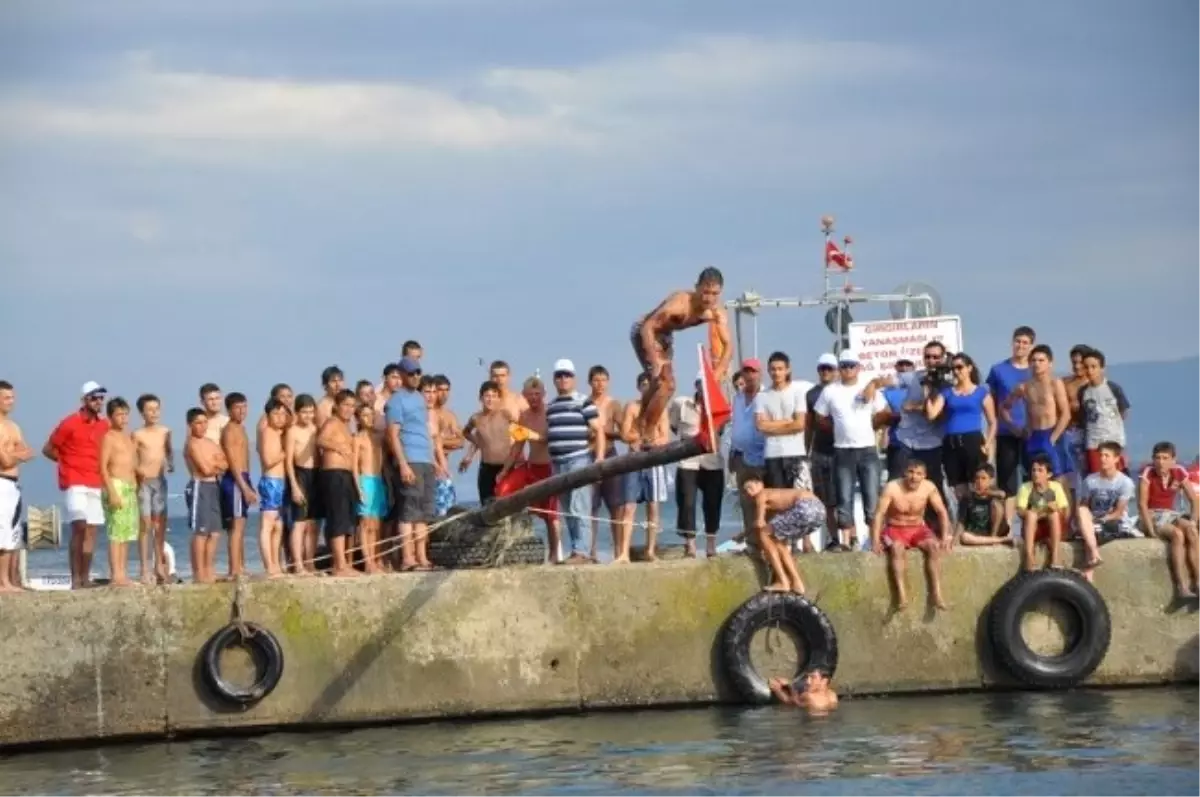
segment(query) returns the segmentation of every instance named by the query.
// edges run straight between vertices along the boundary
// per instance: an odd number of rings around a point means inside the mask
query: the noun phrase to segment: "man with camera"
[[[899,375],[900,384],[907,388],[896,438],[904,450],[904,463],[916,458],[925,464],[927,477],[933,483],[944,500],[943,440],[944,436],[940,421],[929,421],[926,412],[927,404],[943,388],[954,384],[953,372],[947,359],[944,345],[938,341],[930,341],[923,349],[923,369]],[[889,476],[889,480],[903,477],[903,470]]]

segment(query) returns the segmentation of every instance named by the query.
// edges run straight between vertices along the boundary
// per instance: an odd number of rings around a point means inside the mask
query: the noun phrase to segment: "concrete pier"
[[[304,726],[606,707],[703,703],[729,698],[715,650],[719,631],[730,614],[759,588],[759,577],[751,560],[742,556],[621,566],[533,567],[337,579],[319,578],[247,582],[240,587],[244,617],[273,630],[285,652],[286,666],[278,689],[246,711],[213,702],[199,676],[198,653],[207,639],[230,620],[235,584],[31,593],[0,598],[5,633],[0,640],[0,746],[169,735],[237,728]],[[798,559],[810,593],[833,620],[842,650],[835,682],[844,695],[989,688],[1012,685],[992,664],[980,617],[997,589],[1017,571],[1014,551],[957,549],[945,561],[944,576],[949,612],[926,612],[919,556],[912,554],[908,577],[912,605],[902,614],[892,614],[884,558],[858,553],[812,555]],[[1198,668],[1197,615],[1173,602],[1163,547],[1157,541],[1137,540],[1108,544],[1095,582],[1108,603],[1114,627],[1111,648],[1091,683],[1119,685],[1196,681]],[[754,660],[786,670],[789,651],[768,655],[762,642]],[[1053,611],[1031,623],[1034,635],[1052,635]]]

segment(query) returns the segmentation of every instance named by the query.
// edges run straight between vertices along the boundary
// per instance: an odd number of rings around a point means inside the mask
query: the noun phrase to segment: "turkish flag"
[[[831,240],[827,240],[826,246],[825,259],[826,269],[832,265],[846,271],[853,269],[853,259],[849,254],[844,252]]]

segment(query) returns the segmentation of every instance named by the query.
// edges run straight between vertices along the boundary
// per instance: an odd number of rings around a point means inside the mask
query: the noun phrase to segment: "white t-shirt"
[[[868,448],[877,446],[872,420],[873,415],[888,408],[882,389],[875,390],[874,399],[869,404],[862,399],[860,395],[869,380],[861,374],[855,385],[847,385],[839,381],[827,385],[821,394],[814,408],[815,413],[831,418],[834,428],[834,448]]]
[[[761,415],[770,421],[792,420],[796,414],[804,415],[807,411],[806,395],[812,384],[804,381],[794,381],[781,389],[769,388],[760,391],[755,399],[754,412],[756,416]],[[804,432],[786,435],[765,435],[765,458],[797,457],[806,455]]]

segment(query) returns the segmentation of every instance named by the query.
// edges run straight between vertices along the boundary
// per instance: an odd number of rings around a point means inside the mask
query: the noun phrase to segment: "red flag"
[[[853,259],[849,254],[842,251],[831,239],[827,239],[825,257],[825,264],[827,269],[832,265],[844,270],[851,270],[853,267]]]
[[[711,359],[703,346],[698,346],[700,363],[703,376],[701,387],[704,407],[699,431],[697,436],[706,451],[712,453],[718,451],[718,439],[722,431],[731,418],[733,411],[716,378]]]

